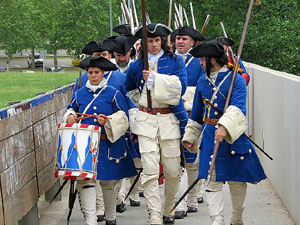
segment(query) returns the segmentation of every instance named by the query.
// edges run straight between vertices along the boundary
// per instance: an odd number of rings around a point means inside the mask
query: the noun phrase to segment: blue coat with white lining
[[[198,178],[207,178],[211,160],[214,149],[215,126],[203,123],[203,118],[221,118],[217,111],[212,108],[208,109],[203,100],[202,97],[211,100],[215,107],[222,111],[224,108],[233,72],[228,71],[224,72],[220,72],[214,84],[210,83],[206,76],[200,77],[197,86],[191,115],[190,119],[202,125],[202,132],[203,134],[200,146],[200,157]],[[215,163],[216,181],[227,181],[250,182],[258,182],[266,178],[264,171],[254,148],[248,139],[242,135],[232,144],[228,144],[224,139],[220,144]],[[246,115],[246,99],[247,93],[246,84],[244,78],[240,76],[236,76],[229,105],[232,105],[238,108]],[[215,98],[213,100],[212,97],[214,92],[220,84],[219,90]],[[224,83],[220,85],[221,81],[229,74],[229,76],[225,79]]]
[[[137,174],[127,141],[125,135],[122,135],[116,142],[112,143],[107,139],[100,142],[97,169],[97,180],[116,180],[128,177],[134,176]],[[105,88],[99,89],[94,93],[85,86],[74,93],[74,97],[68,107],[73,109],[76,112],[82,113],[88,104],[94,99],[95,95],[102,91],[85,113],[90,114],[97,114],[111,115],[120,110],[124,111],[128,118],[128,108],[122,93],[111,86],[107,85]],[[81,121],[82,124],[96,125],[101,127],[101,134],[106,134],[104,127],[100,125],[95,117],[90,117]]]
[[[119,71],[112,71],[104,74],[104,78],[108,79],[107,84],[110,85],[120,91],[124,97],[126,101],[128,108],[129,109],[136,108],[132,102],[126,95],[125,85],[125,81],[126,75],[123,73]],[[128,140],[128,144],[130,148],[130,154],[131,154],[133,158],[140,158],[139,148],[136,147],[133,142],[132,138],[130,138],[130,134],[128,133],[127,132],[126,136]],[[85,73],[81,75],[81,85],[84,86],[88,80],[87,72],[85,72]],[[74,97],[75,93],[78,89],[78,77],[77,79],[74,88],[72,97]]]

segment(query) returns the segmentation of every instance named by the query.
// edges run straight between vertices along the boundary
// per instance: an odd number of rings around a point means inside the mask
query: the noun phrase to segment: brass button
[[[121,161],[118,159],[116,159],[116,163],[119,163]]]
[[[94,122],[97,122],[97,119],[94,119]]]
[[[241,156],[240,159],[243,160],[244,160],[244,156]]]
[[[249,153],[252,153],[252,149],[249,149]]]
[[[217,107],[219,105],[216,103],[214,103],[214,107]]]
[[[231,154],[234,155],[235,153],[235,151],[231,151]]]
[[[98,108],[95,106],[92,108],[95,110]]]

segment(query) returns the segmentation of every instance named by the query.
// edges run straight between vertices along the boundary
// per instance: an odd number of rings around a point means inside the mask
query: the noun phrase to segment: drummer
[[[137,173],[131,155],[127,153],[129,150],[126,143],[125,134],[128,128],[128,108],[125,100],[122,94],[117,90],[111,86],[107,85],[107,81],[104,77],[104,71],[112,71],[117,69],[115,65],[105,58],[97,56],[91,56],[80,63],[80,68],[87,70],[88,80],[85,86],[78,90],[72,99],[64,116],[64,120],[68,123],[76,123],[77,113],[91,114],[95,116],[80,120],[82,124],[96,125],[101,127],[101,134],[97,170],[97,180],[100,180],[100,184],[102,188],[105,208],[106,225],[116,225],[116,197],[115,186],[118,180],[127,177],[135,176]],[[95,181],[78,181],[77,188],[79,195],[81,207],[85,220],[85,225],[97,225],[96,206],[96,196]]]

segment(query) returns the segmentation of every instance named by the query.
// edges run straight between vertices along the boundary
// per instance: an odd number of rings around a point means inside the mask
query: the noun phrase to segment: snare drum
[[[101,128],[95,125],[81,124],[74,123],[74,124],[63,123],[58,125],[58,145],[56,157],[56,166],[55,177],[73,180],[79,180],[96,179],[97,171],[97,163],[99,144],[100,139],[101,135]]]

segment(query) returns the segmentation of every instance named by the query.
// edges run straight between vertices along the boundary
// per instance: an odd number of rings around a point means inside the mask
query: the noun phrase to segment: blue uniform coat
[[[125,135],[122,135],[115,143],[111,143],[108,139],[100,142],[97,169],[97,180],[116,180],[128,177],[134,176],[137,174],[127,141]],[[110,115],[120,110],[124,111],[128,117],[128,107],[122,94],[117,90],[111,86],[107,85],[101,93],[91,105],[86,112],[88,114],[99,114]],[[76,92],[68,108],[72,108],[76,112],[82,113],[86,107],[94,98],[94,94],[98,94],[100,92],[100,88],[94,93],[85,86],[84,86]],[[96,125],[101,127],[101,133],[105,135],[105,130],[103,126],[98,123],[94,116],[81,121],[82,124]]]
[[[242,135],[232,144],[228,144],[224,139],[220,144],[215,163],[216,181],[228,181],[251,182],[258,182],[266,178],[264,171],[257,156],[254,148],[250,142]],[[207,178],[210,165],[209,166],[214,149],[215,126],[211,125],[203,124],[203,117],[208,118],[208,109],[205,105],[202,96],[210,100],[211,100],[215,86],[218,86],[225,76],[230,74],[221,86],[217,94],[217,98],[213,99],[213,103],[219,110],[223,111],[233,72],[227,71],[225,72],[220,72],[214,85],[210,83],[206,76],[200,77],[197,86],[191,115],[191,119],[203,125],[202,128],[203,135],[200,147],[200,152],[199,173],[198,178]],[[233,105],[237,107],[246,115],[246,101],[247,91],[244,78],[240,76],[236,76],[232,94],[229,105]],[[209,118],[220,118],[220,116],[212,107],[209,114]]]

